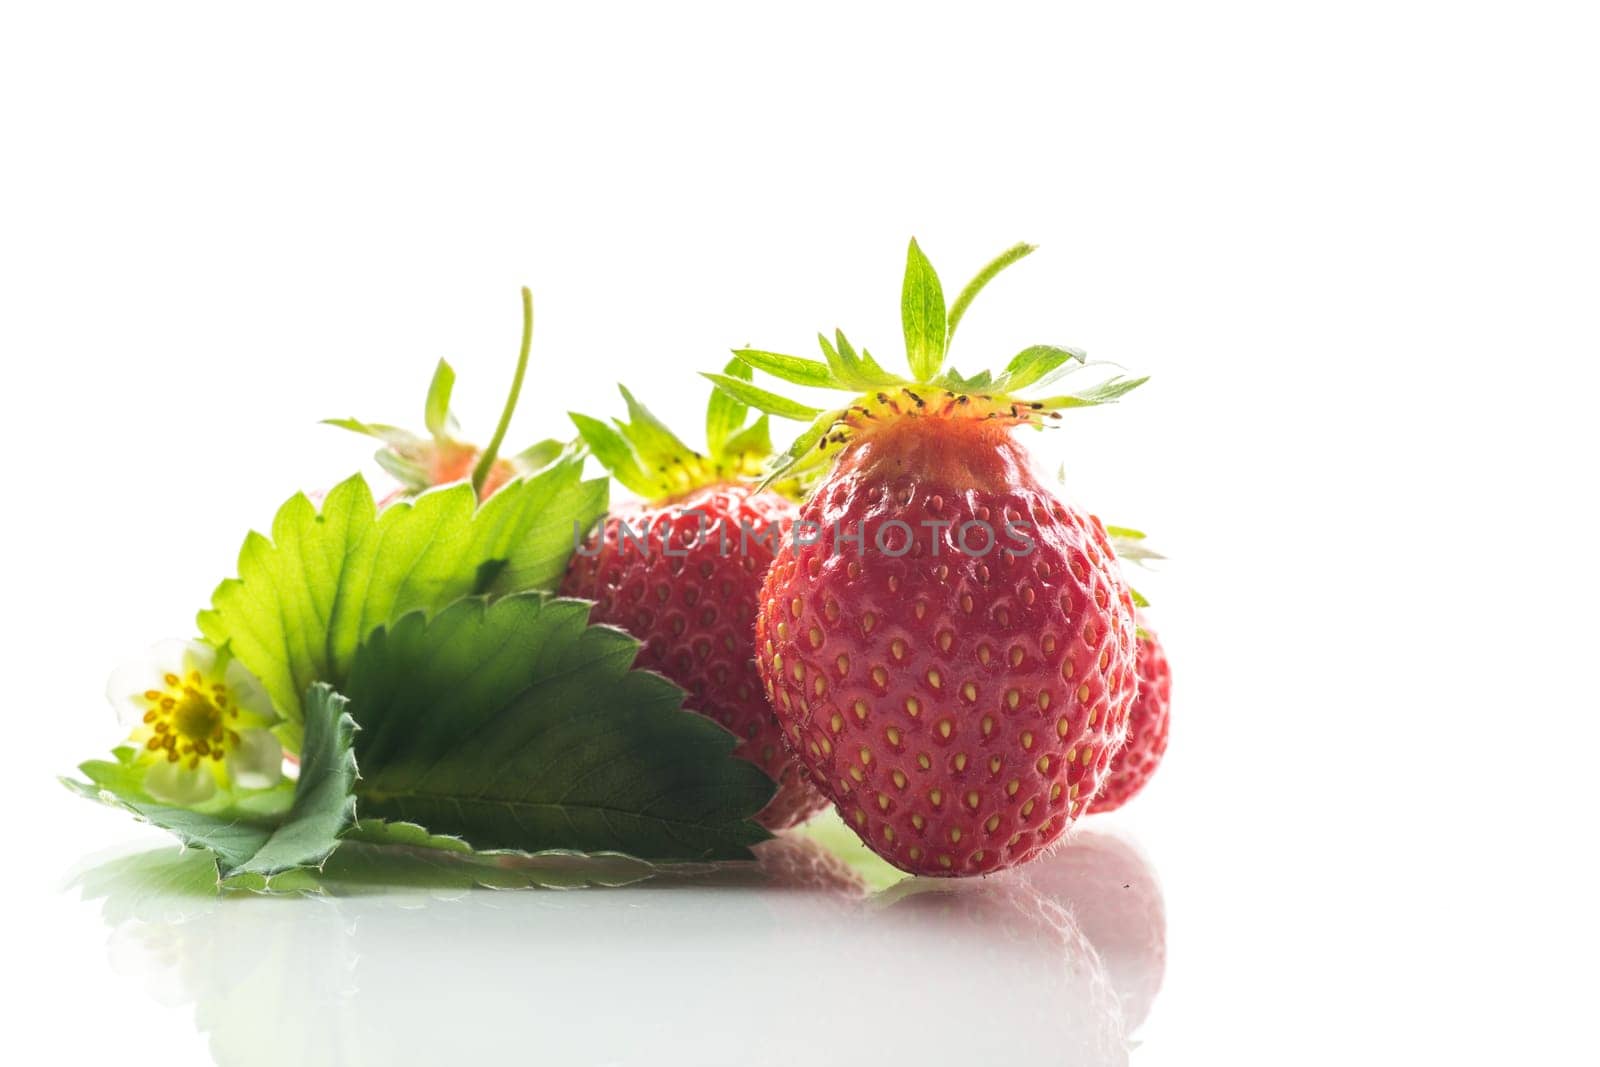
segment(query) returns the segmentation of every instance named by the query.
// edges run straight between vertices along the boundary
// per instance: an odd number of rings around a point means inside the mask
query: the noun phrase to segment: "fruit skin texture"
[[[772,542],[756,536],[741,538],[741,523],[759,535],[777,526],[783,531],[794,518],[795,504],[775,494],[753,492],[749,486],[726,483],[700,489],[656,506],[635,504],[619,510],[570,562],[560,593],[596,601],[590,621],[622,627],[643,643],[635,666],[660,672],[690,693],[686,705],[717,721],[740,739],[734,754],[753,762],[778,783],[778,792],[756,819],[768,829],[779,830],[800,824],[827,805],[783,746],[779,726],[766,701],[754,661],[753,625],[762,577],[772,560]],[[623,522],[648,545],[644,551],[620,529]]]
[[[766,578],[756,628],[758,668],[789,745],[866,844],[895,866],[918,875],[979,875],[1026,862],[1060,839],[1098,789],[1124,736],[1135,691],[1135,630],[1131,597],[1101,522],[1062,503],[1042,484],[1003,421],[910,415],[861,426],[799,516],[824,531],[814,544],[785,543]],[[958,529],[969,520],[988,522],[998,535],[992,550],[971,556],[959,549]],[[907,553],[903,530],[883,533],[886,552],[875,542],[882,523],[897,518],[916,532]],[[1032,551],[1005,530],[1007,521],[1026,523]],[[982,528],[972,528],[967,548],[983,548]],[[847,535],[865,530],[866,542],[860,553]],[[948,523],[936,535],[923,522]]]
[[[1154,774],[1167,748],[1170,719],[1171,673],[1168,661],[1159,639],[1140,616],[1137,621],[1146,634],[1139,638],[1137,662],[1138,691],[1129,716],[1127,742],[1113,758],[1110,772],[1099,794],[1091,800],[1090,810],[1096,814],[1118,809],[1140,791]]]

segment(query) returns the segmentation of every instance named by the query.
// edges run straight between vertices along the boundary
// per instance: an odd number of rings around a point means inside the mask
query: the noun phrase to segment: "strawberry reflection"
[[[195,1023],[221,1065],[459,1062],[537,1048],[539,1061],[567,1063],[783,1064],[988,1061],[1101,1065],[1127,1062],[1129,1040],[1160,984],[1164,939],[1161,898],[1148,864],[1120,837],[1084,832],[1038,863],[986,879],[906,881],[869,895],[875,876],[813,840],[788,834],[757,848],[758,864],[579,892],[488,892],[474,884],[515,885],[515,880],[384,855],[382,870],[352,863],[319,894],[290,897],[215,895],[211,862],[201,853],[144,852],[97,865],[76,880],[110,927],[113,962],[163,1001],[194,1004]],[[566,873],[540,876],[549,884],[575,884]]]

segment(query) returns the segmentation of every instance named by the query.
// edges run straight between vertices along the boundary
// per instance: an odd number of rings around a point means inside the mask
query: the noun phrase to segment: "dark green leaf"
[[[413,614],[371,635],[356,657],[348,689],[358,722],[357,755],[363,774],[358,793],[364,814],[412,822],[487,849],[613,851],[653,860],[747,859],[747,847],[768,836],[750,819],[770,798],[774,785],[756,767],[730,755],[736,739],[709,720],[681,710],[683,692],[655,673],[630,670],[639,644],[619,629],[587,625],[590,603],[516,594],[491,603],[475,598],[463,599],[431,618]]]
[[[305,743],[299,779],[293,786],[293,800],[285,814],[275,815],[240,807],[204,811],[156,803],[143,792],[138,768],[130,763],[93,761],[79,767],[91,782],[62,779],[63,784],[82,795],[128,811],[176,835],[187,846],[206,849],[215,855],[218,877],[251,876],[265,878],[287,870],[320,866],[334,850],[340,838],[354,824],[355,802],[350,791],[357,777],[350,746],[354,725],[344,710],[344,700],[325,686],[316,686],[307,694]]]
[[[902,294],[902,318],[909,365],[914,379],[926,383],[938,373],[945,357],[947,330],[946,309],[940,281],[931,264],[913,237],[909,245]]]

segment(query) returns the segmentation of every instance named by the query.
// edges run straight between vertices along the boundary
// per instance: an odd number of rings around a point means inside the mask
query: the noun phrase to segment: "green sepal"
[[[743,380],[726,375],[703,372],[701,376],[732,397],[745,403],[751,407],[772,415],[797,421],[808,421],[820,414],[820,409],[811,407],[759,388]]]
[[[992,387],[996,392],[1011,393],[1053,379],[1052,373],[1075,360],[1080,365],[1086,363],[1087,355],[1080,350],[1047,345],[1035,345],[1025,349],[1012,359],[1002,374],[995,378]]]
[[[424,419],[427,430],[437,440],[447,440],[456,428],[455,421],[450,412],[450,403],[456,378],[455,372],[448,362],[441,358],[437,365],[426,396]]]
[[[431,482],[428,472],[419,464],[396,452],[385,449],[375,453],[374,458],[378,465],[406,489],[416,494],[430,488]]]
[[[902,322],[909,365],[915,382],[928,382],[938,374],[945,357],[948,326],[943,292],[937,273],[913,237],[908,246],[906,269],[902,289]]]
[[[889,373],[879,366],[869,353],[858,355],[841,330],[836,330],[835,343],[830,343],[826,337],[819,333],[818,340],[830,368],[842,387],[863,391],[905,384],[903,379]]]
[[[1036,250],[1037,246],[1025,243],[1018,243],[999,255],[982,269],[962,290],[949,310],[946,348],[952,341],[957,328],[973,300],[991,280],[1003,270]]]
[[[773,448],[770,430],[770,417],[763,413],[754,421],[725,442],[723,449],[719,450],[719,455],[729,458],[749,457],[761,460],[771,455]]]
[[[731,438],[738,433],[748,417],[749,409],[745,403],[732,397],[720,389],[713,388],[709,394],[706,415],[706,438],[708,450],[713,457],[724,453],[725,447]],[[722,372],[727,375],[749,382],[752,378],[752,371],[749,365],[736,357],[728,361]]]
[[[752,349],[733,350],[736,357],[753,368],[761,370],[781,380],[808,387],[823,388],[855,388],[837,377],[829,364],[805,358]]]
[[[1119,398],[1148,381],[1148,376],[1131,379],[1118,375],[1082,392],[1047,398],[1034,402],[1046,410],[1052,410],[1100,405],[1116,402]]]

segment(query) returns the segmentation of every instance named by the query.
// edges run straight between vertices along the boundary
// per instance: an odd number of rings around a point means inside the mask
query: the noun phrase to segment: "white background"
[[[1586,4],[1339,4],[905,5],[591,5],[584,15],[459,5],[14,5],[0,18],[0,340],[9,449],[3,498],[5,899],[8,1047],[167,1064],[205,1061],[190,993],[161,999],[114,961],[104,920],[63,886],[88,858],[119,842],[161,839],[64,794],[51,778],[119,740],[101,685],[114,663],[161,637],[184,634],[244,535],[294,489],[325,486],[368,460],[362,441],[315,423],[334,414],[416,423],[433,361],[455,361],[462,421],[486,435],[514,359],[519,284],[537,298],[536,368],[511,443],[566,433],[565,410],[616,413],[619,378],[693,434],[704,394],[694,376],[745,342],[810,355],[815,330],[842,326],[886,361],[899,355],[897,294],[906,238],[915,233],[951,287],[1019,238],[1042,246],[975,305],[955,352],[960,367],[996,366],[1030,342],[1070,343],[1153,376],[1120,406],[1079,414],[1036,443],[1078,503],[1151,532],[1173,562],[1145,581],[1178,676],[1173,746],[1158,780],[1117,819],[1144,847],[1166,888],[1168,972],[1133,1063],[1595,1062],[1595,885],[1594,488],[1600,166],[1596,166],[1597,32]],[[799,1049],[827,1015],[872,1006],[825,1004],[832,977],[819,968],[816,1000],[774,1005],[772,1042]],[[910,957],[884,961],[883,981],[938,981]],[[1004,996],[969,1025],[1001,1025]],[[626,938],[598,948],[630,967]],[[892,1063],[891,1032],[867,1053]],[[615,1025],[573,1013],[563,1026]]]

